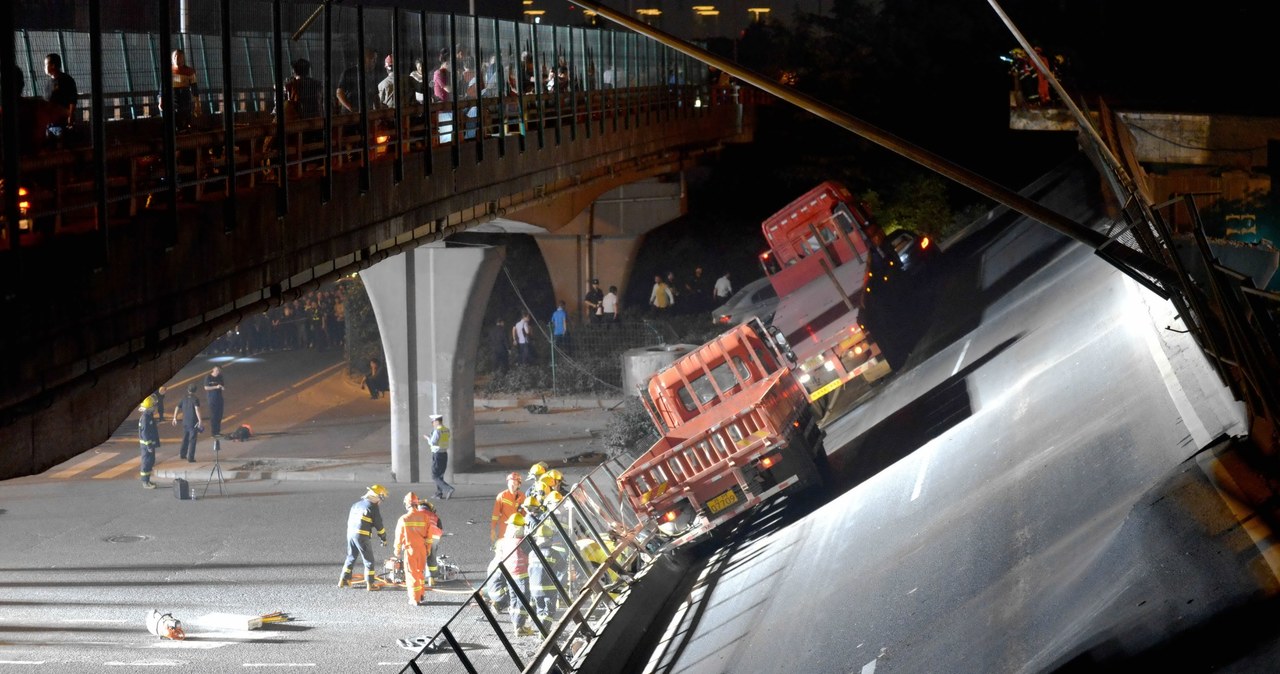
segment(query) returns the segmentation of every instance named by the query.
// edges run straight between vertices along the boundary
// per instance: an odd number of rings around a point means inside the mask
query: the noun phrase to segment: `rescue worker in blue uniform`
[[[357,556],[360,557],[365,569],[366,589],[373,592],[377,589],[374,572],[375,564],[370,538],[375,534],[379,536],[384,547],[387,542],[387,536],[378,504],[389,495],[386,488],[376,483],[368,488],[364,496],[350,508],[347,526],[348,551],[338,588],[345,588],[351,586],[352,567]]]
[[[140,478],[144,489],[155,489],[156,485],[151,482],[151,476],[155,461],[155,454],[160,442],[157,422],[158,402],[157,398],[154,394],[147,397],[139,406],[140,415],[138,425],[141,464],[140,469]]]

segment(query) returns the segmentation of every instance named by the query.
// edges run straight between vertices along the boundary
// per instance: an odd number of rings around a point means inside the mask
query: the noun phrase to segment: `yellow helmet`
[[[526,497],[522,503],[522,507],[529,509],[535,509],[541,507],[541,500],[538,494],[531,494]]]
[[[141,403],[139,406],[139,410],[149,410],[156,406],[157,400],[154,394],[147,396]]]
[[[381,499],[387,498],[389,494],[388,490],[384,487],[378,484],[374,484],[369,487],[367,491],[377,496]]]
[[[545,485],[552,486],[562,481],[563,479],[563,474],[558,470],[550,470],[541,476],[540,481]]]
[[[529,470],[529,476],[534,479],[540,478],[547,470],[547,464],[540,461],[532,465]]]
[[[553,508],[565,499],[563,495],[556,491],[552,491],[546,495],[544,499],[546,507],[549,509]]]
[[[511,526],[522,527],[526,525],[526,519],[524,515],[518,512],[513,514],[507,519],[506,524]]]
[[[540,481],[531,485],[527,493],[527,498],[539,498],[545,495],[550,490],[546,482]]]

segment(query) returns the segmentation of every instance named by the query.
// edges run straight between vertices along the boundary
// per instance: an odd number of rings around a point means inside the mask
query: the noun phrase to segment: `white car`
[[[747,284],[728,299],[726,303],[712,311],[712,322],[718,325],[736,325],[751,318],[758,317],[767,325],[771,320],[779,302],[778,297],[768,277],[763,277]]]

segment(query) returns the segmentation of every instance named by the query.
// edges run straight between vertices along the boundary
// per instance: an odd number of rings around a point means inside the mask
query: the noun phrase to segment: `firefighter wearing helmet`
[[[142,401],[138,408],[140,414],[138,422],[138,430],[140,446],[140,478],[144,489],[155,489],[156,487],[151,481],[151,476],[155,461],[155,454],[160,444],[158,425],[159,403],[156,395],[152,394]]]
[[[339,582],[337,587],[342,588],[351,586],[352,567],[357,556],[360,557],[365,569],[366,590],[376,591],[374,572],[375,564],[371,543],[371,537],[376,534],[385,547],[387,541],[386,532],[378,504],[389,495],[385,487],[375,484],[367,489],[363,497],[353,504],[350,509],[347,526],[347,555]]]
[[[529,560],[527,550],[521,544],[526,523],[524,515],[516,513],[507,518],[505,534],[496,544],[493,558],[488,567],[488,581],[482,593],[496,611],[508,611],[518,636],[533,636],[536,632],[528,623],[528,616],[521,599],[516,596],[517,591],[526,601],[530,601],[528,582],[529,576]],[[498,569],[500,565],[505,568],[512,580],[510,584]]]
[[[502,528],[510,517],[519,511],[525,496],[520,490],[522,480],[520,475],[516,472],[511,472],[506,477],[506,489],[498,493],[495,498],[491,519],[491,530],[490,534],[491,544],[496,544]]]
[[[525,481],[530,483],[530,488],[538,483],[542,476],[547,472],[548,466],[546,462],[540,461],[531,465]]]
[[[558,470],[553,469],[548,471],[542,476],[540,480],[546,487],[548,493],[553,492],[559,492],[563,497],[563,474]]]
[[[404,497],[405,513],[397,521],[395,532],[395,541],[393,549],[396,556],[401,557],[405,576],[405,583],[411,605],[421,605],[431,576],[427,569],[428,561],[431,556],[434,543],[439,537],[438,518],[420,501],[414,492],[410,492]]]
[[[530,555],[528,562],[529,574],[529,589],[537,615],[545,623],[558,618],[561,588],[567,587],[569,556],[568,546],[559,534],[550,514],[559,494],[551,491],[543,500],[544,513],[540,521],[530,527],[530,538],[542,556]]]

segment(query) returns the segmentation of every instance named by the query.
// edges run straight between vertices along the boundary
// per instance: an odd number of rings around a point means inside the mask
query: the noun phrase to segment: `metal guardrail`
[[[406,674],[430,672],[572,672],[626,597],[630,582],[651,562],[648,546],[653,540],[653,522],[641,521],[618,492],[616,478],[634,459],[625,454],[608,459],[576,485],[565,499],[541,519],[527,527],[528,533],[507,556],[493,559],[482,585],[474,590],[458,610],[399,672]]]

